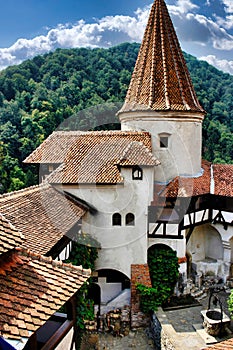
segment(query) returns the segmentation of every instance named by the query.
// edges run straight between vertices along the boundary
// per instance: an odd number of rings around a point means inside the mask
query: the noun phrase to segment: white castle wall
[[[167,182],[178,175],[191,176],[198,176],[201,172],[201,159],[202,137],[202,123],[201,123],[203,116],[199,115],[194,117],[188,113],[185,115],[180,116],[171,112],[161,113],[163,112],[145,112],[138,114],[140,113],[124,113],[119,115],[121,122],[122,130],[140,130],[149,131],[152,135],[152,140],[153,154],[158,158],[162,165],[155,171],[155,181],[162,182]],[[159,135],[164,133],[169,135],[168,139],[169,143],[168,148],[160,148]]]
[[[124,178],[124,184],[115,185],[93,185],[73,186],[67,185],[62,187],[64,190],[84,200],[99,210],[96,215],[86,214],[82,221],[82,231],[91,235],[101,244],[101,249],[96,264],[96,269],[115,269],[123,273],[130,278],[130,268],[131,264],[142,264],[147,263],[147,221],[148,207],[153,198],[153,168],[143,168],[143,180],[132,180],[132,169],[124,168],[121,173]],[[122,226],[112,226],[112,215],[117,212],[122,215]],[[125,226],[125,218],[127,213],[133,213],[135,216],[135,226]]]

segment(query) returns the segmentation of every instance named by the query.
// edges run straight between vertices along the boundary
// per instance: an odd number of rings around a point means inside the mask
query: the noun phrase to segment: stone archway
[[[99,276],[94,278],[96,282],[100,288],[101,292],[101,297],[100,301],[101,307],[101,313],[106,312],[112,308],[119,308],[125,305],[130,304],[130,279],[125,275],[121,272],[116,270],[110,269],[102,269],[95,271]]]
[[[193,275],[208,276],[208,275],[218,277],[216,276],[223,277],[224,275],[224,250],[221,235],[212,225],[206,224],[207,225],[202,225],[195,228],[187,245],[187,253],[191,257],[192,263],[192,271]]]

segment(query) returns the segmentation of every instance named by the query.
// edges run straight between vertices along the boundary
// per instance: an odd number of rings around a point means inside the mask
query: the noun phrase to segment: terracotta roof
[[[14,339],[27,338],[40,327],[75,293],[90,276],[90,270],[84,270],[81,266],[77,267],[59,262],[19,248],[2,258],[0,256],[0,296],[1,300],[0,307],[0,335],[6,338]]]
[[[232,350],[233,348],[233,338],[229,339],[215,344],[213,345],[211,345],[205,348],[202,348],[202,350]]]
[[[46,254],[80,219],[85,214],[86,210],[74,203],[49,185],[48,185],[30,187],[25,189],[0,196],[0,212],[14,225],[16,229],[23,233],[25,240],[21,245],[24,247],[41,254]]]
[[[170,17],[164,0],[155,0],[151,10],[141,47],[138,56],[126,98],[125,103],[119,113],[123,112],[149,110],[161,111],[165,110],[180,111],[204,112],[197,99],[185,61]]]
[[[141,142],[151,151],[151,141],[149,133],[145,132],[127,131],[128,132],[120,131],[92,131],[88,132],[76,131],[55,131],[35,150],[25,159],[24,163],[49,164],[62,164],[75,143],[81,143],[81,140],[87,144],[88,142],[90,148],[93,142],[95,144],[101,141],[100,139],[106,140],[108,138],[115,139],[116,143],[120,138]]]
[[[201,195],[210,193],[211,175],[211,164],[207,161],[203,160],[202,163],[203,174],[200,176],[195,178],[181,177],[177,177],[173,180],[167,185],[163,188],[159,188],[160,190],[159,196],[172,198],[173,197],[188,197]]]
[[[5,252],[14,248],[18,246],[21,246],[22,243],[24,238],[22,234],[1,214],[0,215],[0,255]]]
[[[217,165],[213,165],[214,187],[214,194],[217,195],[224,196],[233,197],[233,164],[215,164]]]
[[[125,166],[141,165],[142,166],[152,166],[159,165],[160,163],[152,154],[148,149],[149,148],[145,147],[143,143],[134,141],[130,143],[117,163],[118,165]]]
[[[61,164],[64,160],[69,150],[72,145],[80,135],[82,133],[79,131],[71,131],[67,132],[63,131],[55,131],[37,148],[24,160],[24,163],[36,163],[40,164],[47,163]]]
[[[68,152],[63,164],[46,179],[51,183],[107,183],[114,184],[124,181],[116,165],[135,165],[156,166],[158,162],[151,153],[151,138],[149,132],[96,132],[83,134],[77,139]]]

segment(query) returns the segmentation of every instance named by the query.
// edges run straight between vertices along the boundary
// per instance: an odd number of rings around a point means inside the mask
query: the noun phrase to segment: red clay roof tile
[[[152,7],[142,43],[136,63],[126,98],[125,103],[119,113],[130,111],[155,110],[159,111],[163,110],[180,111],[204,112],[197,99],[191,80],[177,37],[164,0],[155,0]]]
[[[14,225],[16,229],[23,233],[25,239],[22,243],[23,247],[28,248],[41,254],[46,254],[81,218],[86,213],[86,209],[74,203],[49,185],[45,185],[41,186],[35,186],[0,196],[0,212]],[[20,243],[21,242],[17,242],[19,247]]]
[[[93,132],[81,133],[73,143],[70,148],[62,165],[47,178],[48,183],[107,183],[114,184],[124,181],[116,164],[123,166],[131,166],[135,165],[154,166],[160,163],[154,157],[151,152],[151,135],[147,132],[133,132],[111,131],[105,132]]]
[[[217,195],[224,196],[233,197],[233,164],[217,164],[213,165],[214,188],[214,194]]]
[[[20,339],[21,336],[27,337],[31,336],[29,331],[34,331],[44,324],[46,320],[58,310],[80,287],[90,276],[90,270],[84,270],[81,266],[77,267],[70,264],[64,264],[41,256],[24,249],[17,249],[8,254],[0,257],[0,268],[8,266],[8,274],[0,274],[1,305],[0,303],[0,335],[6,338],[11,338]],[[67,278],[69,281],[69,290],[65,289]],[[18,284],[15,284],[15,278],[20,284],[20,289],[18,289]],[[29,293],[31,297],[29,301],[28,298]],[[32,278],[28,279],[29,274]],[[56,290],[59,289],[59,294]]]
[[[160,189],[159,195],[162,197],[188,197],[206,194],[210,193],[211,175],[211,164],[207,161],[203,160],[202,163],[203,174],[197,178],[177,177],[173,180],[166,186],[162,189]]]
[[[23,234],[18,231],[1,213],[0,215],[0,254],[21,245],[24,239],[24,238]]]

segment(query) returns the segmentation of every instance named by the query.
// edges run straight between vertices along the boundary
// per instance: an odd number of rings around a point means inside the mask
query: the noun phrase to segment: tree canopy
[[[19,65],[10,67],[0,72],[0,193],[19,189],[37,183],[37,170],[34,166],[23,165],[22,161],[54,130],[63,122],[63,127],[66,125],[64,121],[73,116],[73,123],[76,129],[86,130],[95,128],[99,123],[87,109],[91,107],[108,103],[109,107],[109,119],[100,107],[98,114],[100,118],[105,124],[112,123],[110,127],[115,128],[118,120],[110,110],[116,112],[116,104],[123,102],[126,94],[139,49],[139,44],[132,44],[126,43],[107,49],[89,49],[85,48],[73,49],[58,49],[53,52],[25,61]],[[185,54],[185,58],[200,102],[207,112],[203,127],[203,157],[209,161],[221,163],[231,163],[233,158],[233,142],[232,138],[233,122],[233,76],[221,72],[206,62],[199,61],[193,56]],[[86,113],[80,113],[83,109]]]

